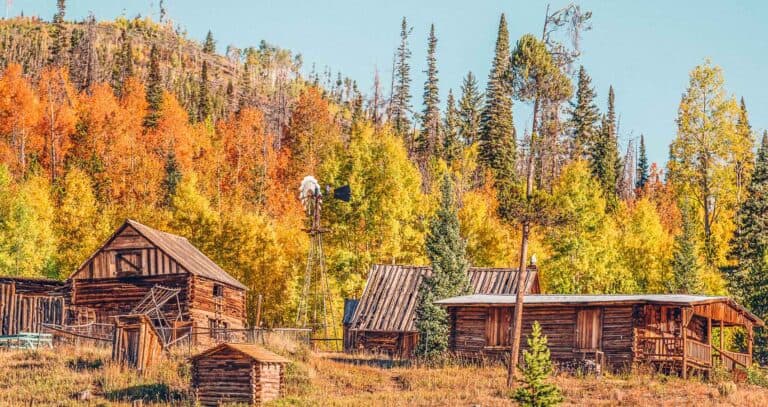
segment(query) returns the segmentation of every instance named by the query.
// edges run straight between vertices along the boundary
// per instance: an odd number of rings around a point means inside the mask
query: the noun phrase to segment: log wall
[[[211,320],[218,321],[218,324],[224,323],[228,329],[243,329],[245,325],[245,291],[199,276],[190,276],[190,317],[196,327],[208,329]],[[218,297],[214,296],[214,285],[222,286],[224,296]],[[205,335],[198,335],[198,343],[207,343]]]
[[[42,332],[42,323],[61,324],[64,317],[64,298],[62,293],[54,291],[63,285],[49,282],[26,280],[14,280],[9,278],[0,280],[0,335],[15,335],[21,332]]]
[[[238,352],[229,349],[225,349],[218,352],[193,360],[192,367],[192,386],[199,404],[207,406],[214,406],[224,403],[238,403],[253,404],[257,402],[257,396],[255,392],[255,379],[256,370],[252,359]]]
[[[451,349],[459,355],[472,358],[483,358],[502,359],[509,351],[512,339],[507,333],[511,327],[511,320],[505,316],[512,315],[514,307],[467,307],[449,307],[452,328],[450,342]],[[534,321],[538,321],[542,328],[543,334],[547,336],[552,360],[560,363],[572,361],[582,356],[576,350],[576,326],[579,307],[563,305],[564,306],[526,307],[523,314],[523,323],[522,330],[524,338],[530,335]],[[615,371],[630,366],[632,359],[633,327],[632,322],[632,306],[618,306],[616,307],[599,307],[602,311],[602,325],[600,346],[605,355],[606,364]],[[526,341],[522,340],[523,350],[527,346]]]
[[[413,356],[418,342],[418,332],[387,332],[369,331],[353,330],[348,333],[353,347],[350,351],[364,351],[372,353],[381,353],[391,356],[405,358]]]

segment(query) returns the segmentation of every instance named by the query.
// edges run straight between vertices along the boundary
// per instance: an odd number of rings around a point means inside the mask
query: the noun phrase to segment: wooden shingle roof
[[[355,330],[389,332],[415,332],[415,313],[419,288],[423,279],[431,274],[431,266],[374,265],[370,270],[365,288],[349,324],[349,328]],[[468,274],[470,284],[475,294],[506,294],[515,293],[517,288],[517,269],[505,268],[470,268]],[[531,268],[526,286],[526,293],[539,292],[538,277],[535,268]]]
[[[249,344],[222,343],[190,358],[193,361],[207,356],[215,354],[225,349],[232,349],[258,362],[267,363],[290,363],[290,361],[272,352],[265,349],[259,345]]]

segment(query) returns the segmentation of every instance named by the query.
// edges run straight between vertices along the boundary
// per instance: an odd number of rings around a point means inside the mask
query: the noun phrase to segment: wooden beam
[[[723,353],[722,350],[724,350],[724,323],[722,319],[719,321],[720,331],[719,333],[720,337],[720,342],[719,347],[721,351],[720,354],[721,364],[725,363],[724,362],[724,358],[725,358]]]

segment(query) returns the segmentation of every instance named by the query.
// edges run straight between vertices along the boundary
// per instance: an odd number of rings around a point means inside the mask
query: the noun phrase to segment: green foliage
[[[146,89],[147,113],[144,119],[144,126],[147,128],[155,128],[160,117],[163,99],[163,93],[162,80],[160,71],[159,52],[157,46],[153,43],[150,53],[149,72],[146,84]]]
[[[429,359],[433,359],[443,353],[448,347],[449,329],[447,311],[433,302],[437,300],[470,293],[467,273],[469,266],[466,256],[466,242],[461,238],[460,227],[453,189],[453,182],[447,174],[442,180],[440,205],[436,214],[430,223],[430,229],[426,239],[426,252],[432,266],[432,274],[423,280],[419,292],[419,298],[416,310],[416,326],[419,332],[419,341],[416,351],[417,355]]]
[[[209,91],[208,66],[207,61],[203,61],[201,72],[198,94],[198,121],[204,121],[210,117],[212,109]]]
[[[178,162],[175,153],[172,149],[166,156],[164,169],[165,175],[162,184],[162,189],[164,198],[163,201],[167,207],[170,205],[178,187],[182,180],[183,176]]]
[[[443,128],[443,137],[442,156],[449,165],[456,160],[459,159],[462,151],[462,145],[459,133],[461,124],[460,122],[459,113],[456,109],[454,96],[451,90],[449,90],[445,118]]]
[[[682,223],[681,232],[675,238],[674,250],[671,265],[673,277],[670,281],[670,291],[674,293],[693,294],[699,294],[702,290],[699,261],[696,253],[695,240],[695,225],[688,207],[684,205],[681,209],[682,219]]]
[[[214,39],[211,31],[209,30],[207,33],[206,37],[203,44],[203,52],[207,54],[214,54],[216,50],[216,43]]]
[[[661,218],[653,202],[645,197],[632,203],[622,203],[617,213],[616,220],[619,228],[620,236],[618,244],[618,253],[623,269],[630,271],[639,293],[658,293],[668,291],[667,283],[669,279],[670,257],[673,244],[671,236],[667,232],[661,222]]]
[[[643,189],[649,180],[650,175],[649,170],[649,163],[646,151],[646,148],[644,140],[644,136],[641,134],[639,147],[639,151],[637,163],[637,175],[636,188]]]
[[[509,36],[506,19],[503,13],[499,24],[494,57],[486,91],[486,102],[482,115],[479,145],[480,149],[479,162],[483,170],[490,170],[498,184],[511,184],[515,178],[516,145],[513,118],[511,91],[506,80],[509,69],[509,55],[510,51]]]
[[[546,335],[542,335],[541,326],[536,320],[532,327],[532,331],[527,340],[528,348],[523,351],[524,365],[520,367],[522,375],[521,385],[511,397],[523,406],[538,407],[555,406],[564,400],[560,391],[555,385],[546,382],[553,371]]]
[[[411,95],[410,94],[410,66],[409,61],[411,54],[408,44],[408,37],[413,29],[407,26],[406,18],[404,16],[401,23],[400,44],[396,53],[396,58],[394,88],[390,109],[390,115],[393,127],[397,134],[404,137],[410,132]]]
[[[608,100],[608,113],[602,117],[600,128],[590,154],[591,159],[590,163],[593,177],[598,180],[608,205],[609,209],[615,209],[618,203],[617,190],[617,185],[621,168],[620,158],[618,148],[618,141],[616,131],[616,120],[614,103],[614,91],[610,86]]]
[[[421,129],[416,138],[416,151],[422,163],[426,161],[428,157],[435,156],[441,149],[440,141],[441,139],[441,125],[439,105],[438,71],[436,63],[436,52],[437,40],[433,23],[430,29],[430,33],[428,41],[426,80],[424,86],[423,100],[424,106],[421,117]]]
[[[576,97],[576,102],[571,114],[571,124],[574,132],[573,136],[571,156],[576,159],[580,158],[585,159],[591,158],[592,148],[598,137],[598,121],[600,117],[599,111],[594,100],[596,96],[595,92],[591,85],[591,79],[582,65],[580,67],[578,77],[578,81]]]
[[[480,131],[481,121],[481,117],[483,109],[483,96],[480,92],[478,86],[477,81],[471,70],[464,79],[461,88],[462,94],[459,103],[458,112],[460,124],[459,135],[465,144],[470,145],[478,140],[478,135]]]

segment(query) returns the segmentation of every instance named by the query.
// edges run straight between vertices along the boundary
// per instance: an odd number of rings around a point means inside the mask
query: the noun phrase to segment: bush
[[[747,380],[749,384],[756,385],[761,387],[768,388],[768,375],[765,370],[758,365],[754,364],[747,369]]]
[[[522,385],[513,393],[512,398],[524,406],[539,407],[546,407],[559,404],[563,399],[559,389],[547,381],[553,370],[546,336],[542,336],[540,324],[536,321],[533,325],[532,334],[527,338],[528,349],[523,352],[525,364],[521,369],[523,376],[521,381]]]

